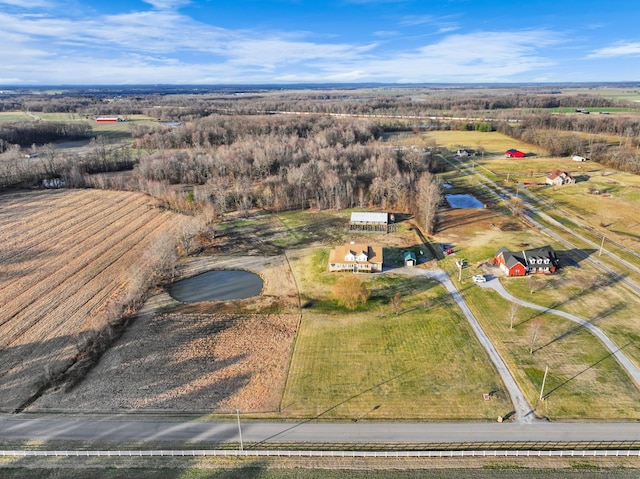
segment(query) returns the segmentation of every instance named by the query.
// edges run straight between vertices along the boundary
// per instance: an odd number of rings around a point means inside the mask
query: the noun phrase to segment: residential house
[[[507,276],[524,276],[528,274],[550,274],[555,272],[559,265],[559,261],[553,249],[549,245],[544,247],[516,252],[512,252],[503,247],[494,255],[494,264],[499,267]]]
[[[363,244],[347,244],[338,246],[330,252],[329,261],[329,269],[331,272],[344,271],[351,271],[355,273],[365,273],[381,272],[383,264],[383,248],[380,246],[375,246]]]
[[[556,185],[575,184],[575,179],[569,173],[562,171],[558,169],[554,169],[546,178],[546,183],[550,185]]]

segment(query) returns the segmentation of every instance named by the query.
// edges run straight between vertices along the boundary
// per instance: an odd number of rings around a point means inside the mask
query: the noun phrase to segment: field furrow
[[[80,231],[74,231],[71,237],[67,230],[48,242],[56,245],[49,248],[44,248],[46,259],[34,259],[20,264],[21,277],[15,281],[5,282],[4,288],[0,290],[0,296],[11,302],[20,301],[20,296],[34,296],[34,289],[50,283],[45,281],[52,271],[59,277],[63,277],[68,268],[78,268],[90,263],[91,255],[96,255],[101,244],[103,249],[106,243],[112,240],[114,235],[122,235],[127,234],[127,230],[123,229],[123,225],[132,228],[144,221],[146,217],[139,215],[140,205],[132,207],[128,206],[121,212],[114,211],[110,217],[99,225],[95,225],[84,232]],[[11,318],[11,304],[1,302],[3,310],[0,314],[0,326]],[[59,249],[59,245],[67,240],[73,241],[73,245]],[[71,263],[68,258],[75,258]]]
[[[68,212],[68,218],[56,218],[56,213],[45,213],[29,218],[29,223],[37,225],[34,231],[23,232],[17,231],[14,237],[26,237],[30,238],[23,243],[11,246],[7,241],[0,251],[0,256],[10,257],[10,264],[5,272],[6,277],[16,279],[0,286],[0,296],[11,297],[14,293],[10,290],[4,291],[8,286],[17,291],[24,291],[32,284],[40,282],[49,269],[58,270],[67,260],[67,256],[73,256],[84,249],[86,244],[95,240],[96,235],[104,235],[114,223],[137,210],[145,203],[141,201],[131,201],[123,205],[118,201],[102,209],[104,202],[95,196],[91,202],[82,204],[80,213],[74,213],[72,209]],[[55,227],[50,226],[46,221],[42,221],[43,216],[54,216]],[[46,261],[49,267],[44,269],[40,266]],[[23,274],[32,270],[35,274]]]
[[[0,197],[0,254],[3,260],[0,277],[0,410],[15,410],[36,392],[49,372],[65,367],[76,354],[79,334],[88,330],[97,330],[105,325],[106,308],[127,286],[131,269],[142,265],[146,252],[157,235],[175,228],[177,215],[154,207],[154,200],[145,195],[133,193],[91,190],[56,192],[36,192],[9,194]]]
[[[120,243],[128,244],[128,237],[143,234],[138,230],[148,222],[148,217],[131,214],[108,230],[103,230],[98,242],[88,245],[77,255],[72,256],[75,260],[56,270],[46,281],[40,280],[31,287],[7,302],[2,309],[2,317],[0,324],[5,326],[0,334],[0,345],[5,346],[11,344],[42,317],[49,313],[61,298],[65,299],[72,295],[98,272],[103,270],[117,259],[125,251],[122,246],[115,248]],[[33,302],[33,298],[41,298],[41,301]]]
[[[140,256],[149,245],[150,240],[158,231],[163,229],[166,218],[159,216],[150,221],[144,231],[130,236],[123,242],[121,250],[127,250],[124,254],[117,256],[112,254],[104,258],[106,262],[101,264],[101,270],[88,271],[79,278],[84,286],[81,291],[68,293],[61,296],[54,296],[57,302],[48,314],[62,319],[54,328],[40,317],[29,329],[22,332],[22,334],[28,333],[30,342],[37,342],[45,340],[51,334],[58,336],[70,334],[70,332],[81,332],[87,329],[97,329],[101,324],[93,324],[87,320],[97,318],[99,311],[115,293],[126,285],[126,280],[119,282],[123,276],[123,270],[127,271],[129,266]]]

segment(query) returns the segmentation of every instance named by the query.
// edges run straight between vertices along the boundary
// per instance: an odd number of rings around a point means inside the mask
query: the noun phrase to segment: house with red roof
[[[558,268],[559,262],[554,250],[549,245],[544,247],[516,252],[512,252],[503,247],[496,252],[493,262],[497,266],[508,276],[524,276],[528,274],[550,274],[555,272]]]

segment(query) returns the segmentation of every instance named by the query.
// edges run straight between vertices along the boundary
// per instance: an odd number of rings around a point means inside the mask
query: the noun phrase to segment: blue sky
[[[395,83],[575,82],[640,81],[640,1],[632,0],[317,0],[0,0],[0,85],[113,84],[212,84],[388,82]]]

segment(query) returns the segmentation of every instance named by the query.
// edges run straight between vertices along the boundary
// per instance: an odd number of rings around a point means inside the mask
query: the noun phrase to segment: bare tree
[[[390,303],[396,315],[399,315],[402,309],[403,297],[401,292],[397,291],[391,299]]]
[[[439,177],[425,171],[421,176],[417,183],[416,200],[416,212],[419,222],[425,229],[428,234],[432,234],[435,232],[437,213],[441,198],[441,182]]]
[[[529,344],[530,354],[533,354],[536,342],[540,335],[543,324],[542,318],[536,318],[531,322],[530,329],[530,342]]]
[[[516,303],[517,302],[512,302],[510,306],[509,313],[510,325],[510,329],[513,329],[514,321],[517,316],[518,313],[521,308],[520,304]]]
[[[530,276],[527,279],[527,285],[530,292],[530,294],[532,294],[540,289],[540,283],[536,277],[532,275],[528,275]]]

